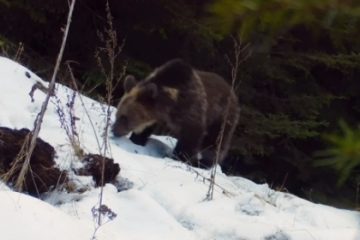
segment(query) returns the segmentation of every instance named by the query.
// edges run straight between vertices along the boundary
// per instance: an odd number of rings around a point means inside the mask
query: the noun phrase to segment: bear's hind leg
[[[214,164],[216,160],[216,153],[217,141],[221,126],[221,123],[215,123],[208,127],[206,136],[205,136],[202,144],[201,155],[200,163],[200,167],[207,169],[212,167]]]
[[[236,127],[237,120],[237,116],[229,115],[227,122],[223,130],[222,128],[223,123],[221,122],[214,124],[208,128],[208,133],[205,137],[202,147],[202,157],[200,162],[203,168],[209,168],[216,164],[221,164],[223,160],[226,156],[228,152],[233,134]]]

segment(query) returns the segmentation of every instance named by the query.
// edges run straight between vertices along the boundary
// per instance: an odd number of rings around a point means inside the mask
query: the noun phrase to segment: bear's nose
[[[121,137],[127,135],[127,132],[120,127],[119,124],[115,123],[112,127],[112,132],[115,137]]]

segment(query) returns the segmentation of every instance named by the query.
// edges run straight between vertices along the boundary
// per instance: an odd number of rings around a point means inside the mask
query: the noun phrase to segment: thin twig
[[[100,142],[94,122],[93,122],[89,112],[85,105],[85,103],[83,99],[81,94],[78,94],[78,97],[81,103],[81,107],[82,106],[87,117],[91,126],[91,128],[94,134],[98,149],[99,152],[101,152],[101,146]],[[80,92],[74,75],[70,65],[71,64],[67,63],[68,70],[70,74],[70,77],[72,81],[74,89],[76,92]]]
[[[220,185],[215,182],[214,179],[205,176],[195,169],[189,165],[187,170],[196,174],[196,177],[200,176],[203,180],[204,181],[206,181],[212,184],[222,190],[222,193],[226,195],[227,196],[231,197],[235,197],[236,195],[236,194],[226,189]]]
[[[360,186],[360,182],[357,182],[356,192],[355,201],[355,209],[358,210],[359,210],[359,198]]]
[[[211,170],[211,172],[210,179],[211,179],[208,191],[206,197],[207,200],[211,200],[213,199],[215,180],[217,168],[216,166],[217,166],[221,156],[221,150],[223,143],[223,139],[226,126],[228,119],[229,114],[231,105],[231,94],[228,95],[227,101],[226,108],[221,127],[216,143],[216,155],[215,159],[214,166]],[[237,76],[239,69],[240,64],[245,60],[240,58],[244,48],[247,50],[248,46],[244,46],[246,47],[242,48],[242,44],[237,39],[233,37],[234,45],[234,63],[232,62],[228,56],[226,56],[226,57],[231,68],[231,79],[232,77],[231,87],[232,91],[234,89],[235,81],[237,80]]]

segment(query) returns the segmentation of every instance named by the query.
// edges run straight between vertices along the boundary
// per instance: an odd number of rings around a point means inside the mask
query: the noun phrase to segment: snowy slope
[[[206,177],[210,174],[204,170],[191,168],[181,163],[162,156],[174,146],[176,140],[164,137],[155,139],[145,147],[133,145],[127,138],[118,139],[110,137],[111,157],[120,164],[121,170],[118,180],[128,190],[120,191],[113,185],[107,184],[104,189],[104,203],[118,216],[104,225],[95,233],[98,240],[116,239],[193,240],[308,240],[353,240],[360,239],[360,214],[353,211],[342,210],[306,201],[290,194],[274,191],[266,185],[259,185],[240,177],[228,177],[219,170],[216,179],[218,186],[215,190],[214,201],[204,201],[209,186],[197,172]],[[91,210],[99,201],[100,190],[93,187],[90,177],[78,177],[73,180],[88,190],[83,193],[54,192],[44,195],[44,201],[12,191],[0,182],[0,240],[64,239],[89,240],[94,232],[94,222]],[[35,101],[31,102],[29,93],[33,84],[38,81],[48,85],[26,68],[5,58],[0,58],[0,126],[15,128],[32,128],[34,119],[39,111],[45,94],[37,90],[34,95]],[[97,139],[101,139],[104,127],[104,105],[82,96],[84,107],[77,96],[75,104],[75,114],[80,120],[76,123],[82,146],[86,152],[99,153]],[[40,137],[55,147],[57,152],[57,164],[64,169],[80,164],[73,154],[64,130],[60,126],[54,98],[50,104],[43,123]],[[73,91],[58,84],[56,93],[64,107]],[[84,109],[90,114],[93,128]],[[224,194],[223,188],[229,193]]]

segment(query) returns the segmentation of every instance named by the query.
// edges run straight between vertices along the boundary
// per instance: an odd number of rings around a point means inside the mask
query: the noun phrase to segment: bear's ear
[[[158,96],[158,86],[154,83],[147,83],[145,87],[144,92],[146,96],[151,98],[154,99]]]
[[[138,82],[136,78],[132,75],[128,75],[125,77],[124,84],[124,88],[125,92],[129,92],[137,83]]]
[[[165,94],[171,99],[176,102],[177,102],[179,94],[179,90],[175,88],[169,87],[164,87],[162,88]]]

